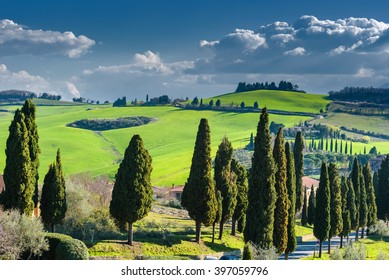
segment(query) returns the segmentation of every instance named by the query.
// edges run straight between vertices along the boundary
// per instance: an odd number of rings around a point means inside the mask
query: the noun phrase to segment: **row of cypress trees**
[[[356,240],[359,236],[359,228],[362,228],[361,236],[363,239],[365,226],[369,227],[375,224],[377,220],[377,209],[371,169],[367,162],[363,167],[359,165],[357,158],[355,158],[352,171],[347,179],[343,175],[340,180],[336,164],[330,163],[328,167],[325,162],[322,163],[319,186],[316,196],[316,205],[314,217],[314,235],[320,240],[319,255],[321,258],[322,244],[324,240],[328,239],[328,254],[330,252],[331,237],[341,235],[341,247],[343,242],[343,237],[348,237],[352,229],[356,231]]]
[[[3,176],[4,178],[5,189],[0,194],[0,202],[3,206],[5,210],[12,209],[16,209],[21,213],[31,216],[34,210],[38,206],[39,198],[38,186],[39,176],[38,170],[39,166],[39,157],[40,151],[38,130],[36,122],[36,107],[31,100],[27,99],[22,108],[15,111],[14,117],[9,127],[9,134],[6,144],[6,163]],[[45,177],[42,189],[41,203],[40,208],[43,221],[48,228],[54,231],[54,224],[59,223],[64,217],[67,210],[65,184],[60,157],[60,152],[58,148],[56,162],[49,166],[49,170]]]

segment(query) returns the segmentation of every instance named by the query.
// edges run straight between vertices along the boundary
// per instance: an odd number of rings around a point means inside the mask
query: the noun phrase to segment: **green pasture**
[[[255,90],[257,91],[252,91],[237,93],[230,93],[209,98],[203,100],[203,104],[207,105],[212,98],[215,104],[216,100],[220,98],[221,106],[229,106],[232,102],[234,106],[240,106],[241,102],[244,101],[246,107],[253,107],[254,102],[257,101],[259,105],[259,109],[266,106],[269,110],[278,110],[296,112],[319,113],[321,109],[325,110],[330,101],[328,95],[318,94],[309,94],[298,92],[268,90]]]
[[[107,175],[112,178],[116,173],[118,165],[131,138],[135,134],[140,134],[153,159],[152,184],[158,186],[183,185],[188,177],[198,125],[201,118],[207,118],[211,129],[212,155],[214,156],[221,139],[225,135],[231,140],[235,148],[244,147],[249,141],[250,133],[255,133],[260,113],[238,113],[214,111],[199,111],[185,110],[169,106],[145,107],[134,107],[114,108],[109,105],[95,105],[88,104],[75,106],[37,106],[37,121],[39,133],[39,141],[41,149],[40,163],[40,180],[42,181],[50,163],[54,161],[57,148],[60,148],[65,175],[88,172],[95,176],[100,175]],[[143,116],[157,118],[155,122],[143,126],[105,131],[101,133],[81,129],[66,127],[68,123],[83,119],[128,117],[129,116]],[[13,116],[13,111],[21,106],[2,106],[0,109],[10,111],[0,113],[0,148],[4,152],[8,133],[8,128]],[[270,115],[270,120],[290,126],[309,119],[307,117],[295,116]],[[1,152],[0,157],[0,170],[4,170],[5,160],[5,153]]]

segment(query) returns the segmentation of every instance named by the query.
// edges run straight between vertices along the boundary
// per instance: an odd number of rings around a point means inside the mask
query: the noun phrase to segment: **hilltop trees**
[[[196,221],[196,242],[200,244],[201,234],[201,224],[208,226],[212,224],[215,219],[217,210],[217,203],[214,182],[212,176],[212,163],[210,153],[210,131],[207,119],[202,118],[200,122],[196,139],[189,176],[186,183],[183,191],[181,204],[187,210],[190,217]]]
[[[284,141],[282,133],[282,129],[279,129],[277,136],[275,140],[274,148],[273,153],[274,160],[276,167],[275,179],[276,201],[274,215],[274,224],[273,239],[273,243],[279,254],[285,251],[287,245],[287,241],[288,233],[287,235],[288,214],[289,202],[287,189],[286,185],[287,177],[287,163],[284,145]]]
[[[285,145],[286,163],[287,163],[286,168],[287,177],[286,178],[286,184],[288,195],[288,201],[289,199],[288,208],[288,214],[287,237],[287,245],[285,251],[285,259],[288,259],[288,255],[296,249],[296,245],[295,222],[294,216],[295,214],[295,202],[296,198],[295,191],[296,193],[295,182],[295,177],[294,158],[288,141]]]
[[[245,242],[252,241],[253,243],[261,245],[262,248],[270,248],[273,243],[274,211],[276,199],[275,182],[275,173],[276,169],[272,153],[271,144],[271,138],[269,128],[269,119],[266,106],[262,111],[258,125],[257,130],[254,147],[254,154],[252,160],[252,167],[249,179],[248,202],[248,208],[246,214],[246,222],[249,226],[245,226],[244,235]]]
[[[44,179],[44,183],[42,189],[42,194],[40,207],[41,211],[41,215],[43,223],[53,232],[55,231],[55,225],[61,222],[64,218],[67,210],[66,195],[66,190],[65,181],[62,169],[62,165],[60,155],[60,150],[58,149],[55,163],[50,164],[48,172]]]
[[[297,212],[301,209],[303,200],[302,185],[302,178],[304,175],[304,154],[303,156],[304,148],[304,142],[303,137],[301,132],[299,131],[296,135],[294,146],[294,152],[293,150],[295,164],[296,182],[296,207],[295,211]]]
[[[231,169],[231,162],[233,153],[233,149],[231,144],[226,137],[223,137],[222,141],[218,148],[216,155],[215,162],[214,177],[217,191],[220,191],[222,198],[222,214],[220,218],[220,226],[219,239],[222,239],[224,223],[231,218],[235,208],[236,204],[237,189],[235,181],[235,176]]]
[[[36,174],[31,164],[31,159],[29,145],[29,138],[30,134],[26,125],[26,118],[24,114],[21,110],[17,109],[15,113],[14,118],[9,127],[9,136],[6,143],[6,148],[5,152],[6,156],[6,165],[4,171],[4,177],[5,189],[1,194],[0,201],[6,210],[14,208],[19,210],[21,214],[31,215],[34,209],[34,194],[36,193],[35,186]]]
[[[323,161],[322,165],[321,170],[319,187],[316,194],[316,205],[315,216],[314,229],[313,231],[316,238],[320,240],[319,254],[319,258],[321,258],[322,248],[322,244],[324,240],[328,238],[330,229],[330,192],[329,179],[327,166]]]
[[[232,159],[231,164],[231,171],[235,174],[236,178],[236,185],[237,189],[236,204],[234,212],[232,216],[232,224],[231,235],[235,235],[236,226],[236,222],[244,218],[247,208],[248,204],[248,200],[247,196],[248,188],[247,173],[245,167],[241,164],[235,159]]]
[[[110,214],[114,217],[121,228],[123,228],[126,223],[128,223],[128,244],[133,245],[133,234],[132,227],[133,223],[147,215],[151,208],[152,198],[153,193],[150,180],[150,176],[152,169],[152,160],[148,152],[144,147],[142,139],[139,135],[134,135],[125,151],[124,158],[120,164],[118,171],[115,177],[115,182],[112,193],[112,199],[110,203]]]

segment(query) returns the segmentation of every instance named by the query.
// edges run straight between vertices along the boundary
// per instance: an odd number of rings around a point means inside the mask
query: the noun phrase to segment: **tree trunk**
[[[232,219],[232,224],[231,235],[234,236],[236,235],[236,220],[234,219]]]
[[[340,241],[340,248],[343,248],[343,234],[339,237],[341,238]]]
[[[215,236],[215,227],[216,223],[213,223],[212,236],[212,244],[214,244]]]
[[[328,238],[328,254],[331,254],[331,238]]]
[[[359,229],[358,227],[356,230],[355,239],[355,241],[358,241]]]
[[[219,235],[219,240],[222,240],[223,233],[224,223],[222,222],[220,222]]]
[[[321,258],[322,250],[322,242],[320,239],[319,248],[319,258]]]
[[[131,247],[133,244],[133,223],[128,223],[128,243]]]
[[[285,260],[289,260],[288,259],[289,254],[287,253],[284,254]]]
[[[200,244],[201,234],[201,222],[197,221],[196,222],[196,242]]]
[[[364,236],[364,227],[362,227],[361,237],[363,240]]]

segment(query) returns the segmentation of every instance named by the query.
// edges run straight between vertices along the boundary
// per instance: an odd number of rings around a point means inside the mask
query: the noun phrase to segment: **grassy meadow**
[[[54,161],[57,148],[61,149],[64,171],[66,175],[88,172],[95,176],[100,175],[107,175],[112,178],[116,173],[118,165],[131,138],[135,134],[140,134],[153,159],[152,184],[158,186],[183,185],[188,177],[198,125],[201,118],[207,118],[211,129],[212,152],[213,157],[224,134],[229,138],[235,148],[243,147],[248,144],[250,133],[255,132],[259,117],[259,113],[246,113],[242,114],[227,112],[185,110],[169,106],[112,108],[112,105],[96,105],[86,104],[74,106],[37,106],[37,121],[40,139],[41,154],[40,159],[40,179],[43,180],[44,175],[47,171],[49,163]],[[143,116],[155,118],[158,120],[143,126],[105,131],[100,133],[81,129],[66,127],[66,124],[82,119],[109,118],[127,117],[130,116]],[[0,113],[0,149],[4,151],[8,134],[8,128],[13,116],[13,111],[22,106],[2,106],[0,109],[10,111]],[[281,122],[290,127],[309,118],[298,116],[291,116],[271,115],[270,119],[277,122]],[[0,153],[0,170],[4,170],[5,162],[5,153]]]
[[[211,99],[213,99],[215,104],[217,99],[220,99],[222,106],[229,106],[232,102],[234,106],[240,106],[241,102],[245,101],[245,106],[249,106],[253,107],[254,102],[257,101],[259,105],[259,108],[266,107],[271,110],[278,110],[294,112],[319,113],[320,109],[325,110],[326,106],[330,102],[328,95],[320,94],[309,94],[297,92],[270,90],[255,90],[257,91],[252,91],[236,93],[230,93],[208,98],[203,100],[203,104],[208,104]]]

